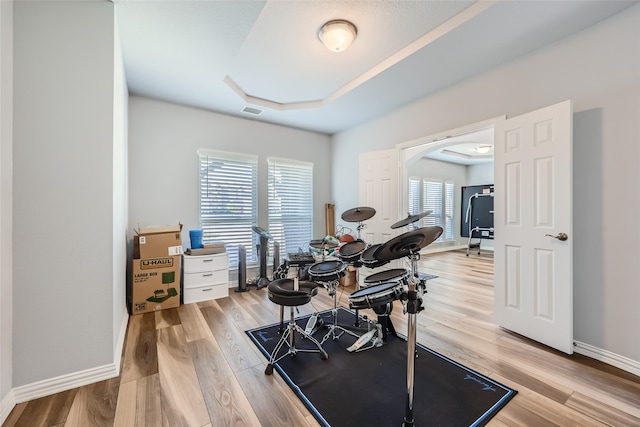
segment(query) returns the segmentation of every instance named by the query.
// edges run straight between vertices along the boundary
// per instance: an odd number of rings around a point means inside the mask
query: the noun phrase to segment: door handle
[[[565,233],[560,233],[557,235],[545,234],[545,236],[552,237],[557,239],[561,241],[565,241],[568,239],[568,235]]]

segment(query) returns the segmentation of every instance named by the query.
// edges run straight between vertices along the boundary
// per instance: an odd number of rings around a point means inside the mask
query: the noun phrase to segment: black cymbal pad
[[[345,211],[341,216],[342,220],[349,222],[359,222],[367,220],[374,216],[376,212],[374,208],[368,207],[358,207]]]
[[[375,256],[379,261],[388,261],[405,257],[417,252],[421,249],[432,243],[440,237],[443,231],[442,227],[436,226],[430,226],[417,229],[400,235],[392,239],[385,243],[376,251]]]
[[[393,224],[390,228],[392,229],[396,229],[410,224],[418,221],[424,217],[427,216],[433,212],[432,210],[428,210],[418,214],[412,215],[408,215],[408,217]]]

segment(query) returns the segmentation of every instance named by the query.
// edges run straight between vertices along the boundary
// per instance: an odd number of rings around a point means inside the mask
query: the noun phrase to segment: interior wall
[[[0,242],[0,423],[4,422],[4,415],[12,404],[7,398],[12,388],[12,330],[13,326],[12,315],[13,306],[12,279],[12,182],[13,168],[12,164],[13,114],[13,1],[0,1],[0,233],[1,237]]]
[[[13,388],[113,363],[113,304],[114,144],[114,23],[113,2],[28,1],[14,3],[14,107],[13,258]]]
[[[493,184],[494,182],[494,162],[484,163],[476,165],[471,165],[467,167],[467,177],[466,184],[467,186]]]
[[[569,99],[573,100],[574,116],[574,196],[574,339],[640,364],[640,341],[628,338],[635,336],[635,325],[640,324],[640,311],[636,309],[640,296],[640,287],[629,285],[640,283],[640,271],[636,265],[640,255],[640,245],[623,243],[640,241],[640,229],[635,225],[640,213],[640,198],[634,197],[640,177],[640,130],[637,119],[640,112],[640,4],[605,21],[556,43],[415,102],[386,116],[334,136],[334,172],[333,191],[337,212],[350,206],[350,200],[358,200],[358,170],[350,167],[350,158],[357,158],[358,153],[391,148],[401,143],[503,115],[515,116]],[[340,182],[335,180],[339,170]]]
[[[189,246],[188,229],[199,227],[199,171],[197,150],[202,148],[254,155],[258,155],[259,225],[267,229],[267,157],[271,156],[309,162],[313,163],[314,236],[320,237],[325,235],[324,203],[332,203],[331,186],[331,139],[325,135],[220,114],[158,101],[131,95],[129,102],[129,184],[130,197],[129,224],[135,228],[153,225],[184,224],[182,236],[184,248]]]

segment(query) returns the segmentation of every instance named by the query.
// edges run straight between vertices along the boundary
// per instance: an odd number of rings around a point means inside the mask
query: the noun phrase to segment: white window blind
[[[313,227],[313,163],[299,162],[282,159],[269,158],[268,163],[268,214],[269,232],[280,245],[280,251],[283,255],[307,248],[309,243],[312,239]]]
[[[408,196],[409,215],[413,215],[430,210],[432,213],[422,218],[420,225],[421,227],[434,226],[439,226],[443,228],[443,234],[437,241],[454,240],[454,213],[455,209],[454,198],[454,182],[450,181],[445,181],[427,178],[422,179],[409,177]]]
[[[454,220],[454,183],[450,181],[446,181],[444,184],[445,208],[445,217],[444,236],[445,240],[450,240],[454,238],[453,224]]]
[[[245,246],[248,263],[257,263],[256,253],[252,249],[254,242],[252,226],[257,224],[257,157],[239,154],[204,150],[199,150],[200,190],[200,222],[203,233],[203,243],[221,241],[225,243],[229,258],[230,265],[237,266],[238,262],[238,246]]]
[[[438,181],[425,179],[423,182],[423,211],[432,210],[431,214],[423,218],[423,226],[443,226],[442,219],[442,205],[443,201],[442,186],[442,182]]]
[[[421,197],[420,193],[421,185],[421,180],[418,178],[409,178],[408,195],[408,203],[409,215],[416,215],[422,212],[420,203]]]

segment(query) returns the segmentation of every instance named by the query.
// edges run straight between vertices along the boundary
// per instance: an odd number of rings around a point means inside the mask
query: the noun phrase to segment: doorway
[[[572,136],[572,101],[568,100],[514,117],[501,117],[399,145],[401,177],[400,199],[406,210],[408,203],[408,165],[411,160],[422,156],[425,151],[447,146],[453,137],[492,127],[495,133],[495,151],[494,180],[496,191],[494,200],[496,216],[494,248],[494,312],[496,323],[502,327],[569,354],[573,351],[573,328],[572,197],[571,156]]]
[[[492,119],[404,143],[399,145],[399,159],[401,172],[400,193],[401,212],[405,214],[417,210],[435,210],[436,212],[424,218],[422,226],[441,224],[445,230],[442,240],[430,245],[427,251],[436,251],[467,247],[469,242],[468,233],[463,233],[462,226],[466,223],[462,207],[462,187],[474,185],[492,185],[494,181],[493,152],[494,140],[494,120]],[[481,247],[489,250],[493,249],[493,240],[481,241]],[[446,192],[453,190],[453,206],[447,206],[448,202]],[[441,205],[437,202],[438,191],[442,191],[443,197]],[[429,200],[423,203],[428,198],[428,194],[435,194],[436,202]],[[415,201],[417,192],[419,201]],[[472,239],[476,244],[479,239]]]

